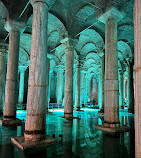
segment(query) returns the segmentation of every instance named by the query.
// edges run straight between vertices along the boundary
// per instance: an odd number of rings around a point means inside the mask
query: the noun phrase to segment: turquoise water
[[[94,127],[103,123],[104,117],[99,117],[97,114],[98,110],[92,109],[87,109],[83,112],[74,112],[74,116],[80,117],[77,119],[72,120],[74,121],[69,121],[59,116],[63,116],[63,110],[59,109],[60,110],[56,109],[46,116],[47,126],[46,133],[51,136],[55,137],[58,142],[56,145],[52,145],[43,149],[33,150],[26,152],[22,151],[12,144],[10,138],[15,136],[19,136],[24,134],[24,125],[26,113],[25,111],[17,111],[17,117],[23,121],[22,125],[15,128],[5,127],[0,126],[0,158],[33,158],[31,157],[38,158],[63,158],[61,157],[68,158],[105,158],[134,158],[134,115],[128,113],[124,110],[120,111],[120,121],[121,125],[126,125],[132,129],[128,132],[115,135],[111,135],[96,129]]]

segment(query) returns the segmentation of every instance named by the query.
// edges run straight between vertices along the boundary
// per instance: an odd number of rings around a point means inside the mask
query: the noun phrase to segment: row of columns
[[[46,139],[46,104],[47,88],[48,82],[44,74],[49,74],[49,71],[47,69],[47,21],[43,19],[47,19],[48,5],[47,0],[41,1],[32,0],[33,10],[32,40],[31,45],[30,63],[29,74],[28,89],[27,106],[27,110],[25,126],[24,140],[33,141],[38,141]],[[113,16],[106,20],[106,34],[105,43],[106,47],[105,52],[105,68],[104,93],[104,99],[105,106],[104,110],[105,114],[105,126],[110,128],[114,128],[119,127],[119,100],[118,69],[117,44],[117,20]],[[20,29],[14,28],[13,23],[11,28],[15,29],[10,29],[9,48],[9,52],[7,70],[7,75],[5,93],[5,101],[4,116],[3,120],[16,120],[16,97],[17,93],[16,91],[17,83],[18,63],[20,35]],[[65,97],[64,118],[73,118],[73,67],[74,53],[74,49],[76,42],[69,37],[63,41],[63,45],[65,46],[66,50],[66,55],[65,78]],[[77,70],[77,76],[80,76],[80,70]],[[58,78],[58,82],[62,82],[62,78]],[[80,91],[80,87],[81,86],[77,85],[78,92]],[[79,108],[80,104],[76,107]],[[77,82],[78,84],[78,77]]]

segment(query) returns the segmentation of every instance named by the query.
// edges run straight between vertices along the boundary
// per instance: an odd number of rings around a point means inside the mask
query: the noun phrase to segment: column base
[[[104,109],[100,109],[102,110],[98,111],[98,115],[104,115]]]
[[[46,138],[46,139],[39,141],[25,141],[24,136],[22,136],[11,138],[11,140],[13,143],[14,144],[19,148],[24,151],[25,150],[32,149],[36,148],[45,147],[49,145],[57,143],[57,142],[54,138],[47,135]]]
[[[80,119],[77,117],[73,117],[73,114],[64,114],[64,116],[60,118],[65,118],[67,120]]]
[[[130,113],[134,114],[134,110],[130,109],[129,108],[127,112]]]
[[[80,107],[76,107],[75,111],[83,111],[85,110],[81,110]]]
[[[121,109],[124,109],[124,106],[120,106]]]
[[[106,132],[116,133],[120,133],[129,131],[129,128],[125,126],[113,127],[108,127],[104,125],[99,125],[94,127],[97,129],[102,130]]]
[[[1,122],[2,126],[18,126],[22,124],[22,121],[20,119],[14,118],[16,119],[0,119],[0,124]]]

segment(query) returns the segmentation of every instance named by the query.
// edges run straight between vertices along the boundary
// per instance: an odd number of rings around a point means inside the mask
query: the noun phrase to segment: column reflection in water
[[[81,150],[80,148],[81,154],[84,156],[82,157],[90,158],[97,157],[101,157],[101,134],[102,132],[98,130],[97,131],[94,127],[96,123],[97,125],[98,121],[98,118],[94,117],[96,116],[91,113],[89,113],[85,115],[84,126],[83,124],[83,129],[85,133],[84,132],[83,143],[82,145],[82,140],[80,146],[81,146]]]
[[[120,135],[118,135],[112,136],[107,134],[103,134],[103,154],[104,158],[110,158],[108,157],[113,158],[119,158],[120,156]]]
[[[74,137],[73,151],[75,155],[76,156],[80,156],[81,151],[80,150],[80,135],[81,137],[80,128],[80,121],[82,120],[78,119],[75,119],[73,123],[74,127],[73,130],[74,128],[74,135],[73,133]]]
[[[71,158],[72,156],[72,135],[73,137],[72,132],[73,122],[71,119],[70,121],[66,120],[64,121],[63,132],[63,157],[66,158]]]

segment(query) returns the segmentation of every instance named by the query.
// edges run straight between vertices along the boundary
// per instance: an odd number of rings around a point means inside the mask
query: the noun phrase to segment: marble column
[[[78,63],[76,67],[76,76],[75,89],[75,108],[78,112],[80,109],[80,73],[81,75],[80,70],[80,66],[81,68],[80,63]]]
[[[57,68],[58,72],[57,77],[58,82],[57,80],[58,85],[57,88],[58,88],[57,91],[57,103],[59,106],[62,105],[63,101],[63,74],[64,70],[62,65],[59,65]]]
[[[87,104],[89,97],[89,89],[90,77],[87,73],[86,76],[86,85],[85,98],[85,106]]]
[[[6,49],[2,48],[0,48],[0,114],[3,114],[3,110],[4,96],[4,92],[5,82],[5,78],[6,64]]]
[[[74,66],[73,68],[74,72],[73,73],[73,93],[74,91],[73,96],[73,103],[75,106],[75,92],[76,88],[75,90],[76,80],[76,70]],[[73,105],[73,107],[74,107],[74,106]]]
[[[119,92],[118,73],[118,62],[117,43],[117,20],[113,18],[109,18],[111,19],[107,19],[106,24],[106,32],[105,43],[106,47],[105,52],[105,69],[106,67],[105,74],[105,106],[104,110],[105,118],[105,126],[110,127],[119,127],[120,123],[119,122]]]
[[[46,78],[47,76],[46,81],[46,104],[47,106],[46,111],[48,114],[49,107],[50,95],[49,91],[50,87],[49,89],[50,85],[49,87],[50,83],[50,60],[51,59],[47,58],[47,71]]]
[[[85,71],[81,69],[81,74],[80,87],[80,105],[84,104],[85,90],[85,79],[86,75]],[[83,65],[83,61],[82,64],[80,65]]]
[[[27,68],[28,67],[22,66],[19,67],[20,78],[19,87],[19,91],[18,104],[19,106],[23,106],[24,92],[24,84],[25,72]]]
[[[41,1],[35,0],[31,0],[31,1],[33,8],[33,13],[32,32],[31,51],[30,58],[29,77],[28,86],[27,107],[27,111],[25,125],[25,130],[24,137],[25,141],[37,141],[44,140],[46,137],[46,87],[47,83],[46,78],[48,77],[44,76],[47,74],[47,32],[48,20],[47,22],[48,16],[48,7],[47,0],[39,0]]]
[[[100,111],[97,113],[102,114],[104,114],[104,85],[105,71],[105,56],[104,54],[101,58],[101,69],[100,73],[101,83],[101,87],[102,93],[101,100],[102,104],[100,108]]]
[[[141,1],[139,0],[135,0],[134,5],[134,48],[135,46],[134,54],[135,70],[135,156],[136,158],[140,158],[141,156],[141,30],[140,32],[141,24]]]
[[[102,109],[102,81],[101,74],[102,73],[98,74],[98,80],[97,78],[98,82],[98,101],[99,109]],[[101,69],[101,68],[100,67],[100,69]]]
[[[18,70],[19,52],[20,34],[20,32],[24,30],[25,26],[25,24],[21,22],[19,22],[12,20],[8,20],[5,25],[5,29],[10,33],[9,38],[9,44],[8,55],[7,70],[6,83],[5,90],[5,94],[4,111],[4,115],[3,120],[1,120],[2,125],[7,125],[11,124],[16,125],[21,123],[21,121],[20,120],[16,118],[16,114],[17,98],[18,93],[17,92],[17,82]]]
[[[112,7],[102,15],[102,16],[98,18],[105,23],[105,73],[104,92],[104,96],[105,98],[104,103],[105,101],[104,110],[104,126],[97,126],[96,128],[103,130],[105,130],[111,132],[118,132],[119,130],[123,131],[128,129],[120,126],[119,115],[119,90],[118,71],[118,62],[117,43],[117,21],[124,17],[122,16],[121,12],[117,9],[118,8]]]
[[[130,113],[134,113],[134,92],[133,77],[133,59],[128,59],[127,63],[128,61],[127,71],[128,75],[127,86],[127,98],[128,112]]]
[[[73,39],[69,38],[67,40],[66,38],[64,42],[62,42],[66,49],[66,58],[65,73],[65,98],[64,113],[64,117],[66,118],[70,118],[68,117],[72,118],[73,116],[73,68],[74,52],[74,43]]]
[[[120,70],[119,71],[119,107],[122,109],[124,109],[124,75],[123,77],[124,73],[122,69]]]

